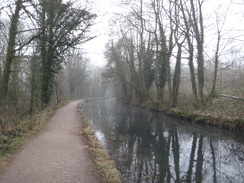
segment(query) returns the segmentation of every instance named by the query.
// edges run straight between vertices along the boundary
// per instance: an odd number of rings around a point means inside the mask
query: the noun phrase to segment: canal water
[[[136,107],[118,104],[115,99],[108,99],[106,100],[96,100],[86,103],[83,108],[83,112],[95,131],[96,136],[101,142],[109,154],[113,157],[120,172],[121,172],[124,183],[151,183],[180,182],[233,183],[244,183],[244,135],[241,133],[237,133],[219,129],[211,126],[193,124],[159,113],[149,111]]]

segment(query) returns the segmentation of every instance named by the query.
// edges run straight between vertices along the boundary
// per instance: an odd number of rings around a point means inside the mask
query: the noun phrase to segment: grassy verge
[[[95,167],[101,178],[100,182],[105,183],[120,183],[122,182],[121,177],[121,175],[116,167],[115,163],[103,148],[101,143],[100,142],[95,136],[94,132],[89,122],[84,118],[82,114],[81,113],[83,125],[83,129],[81,134],[86,138],[88,146],[89,146],[88,150],[91,155],[93,160],[95,164]],[[82,104],[78,106],[81,108]]]
[[[17,119],[15,119],[16,122],[11,121],[12,125],[8,128],[4,134],[0,134],[0,171],[1,171],[11,162],[13,155],[15,155],[27,141],[28,140],[40,131],[44,126],[48,120],[54,113],[57,108],[58,107],[50,107],[43,110],[41,111],[32,115],[28,116],[20,121]]]
[[[133,104],[135,105],[144,108],[148,110],[159,111],[167,114],[172,116],[187,120],[193,123],[201,123],[219,127],[227,129],[233,131],[244,131],[244,102],[240,100],[235,100],[228,98],[218,97],[208,101],[203,105],[197,106],[193,105],[193,101],[189,99],[185,99],[185,101],[178,104],[178,107],[174,108],[169,108],[169,101],[162,103],[151,103],[149,102],[145,104]]]
[[[211,125],[220,127],[235,131],[244,131],[244,102],[242,101],[231,100],[231,99],[216,98],[202,106],[196,107],[189,105],[185,107],[178,108],[174,108],[167,111],[168,114],[180,117],[184,119],[190,120],[192,122],[205,123]]]

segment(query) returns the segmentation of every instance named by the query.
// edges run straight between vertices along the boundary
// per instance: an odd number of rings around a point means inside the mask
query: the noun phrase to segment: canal
[[[120,172],[121,172],[124,183],[153,183],[176,182],[214,182],[223,183],[227,182],[236,183],[240,183],[244,182],[244,134],[233,132],[206,125],[194,124],[174,118],[168,116],[163,114],[149,111],[133,106],[118,104],[115,99],[107,99],[105,100],[96,100],[86,103],[83,108],[83,112],[93,127],[95,134],[109,154],[113,157]]]

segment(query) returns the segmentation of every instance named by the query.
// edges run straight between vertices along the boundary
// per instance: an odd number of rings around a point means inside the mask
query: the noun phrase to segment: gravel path
[[[50,120],[43,131],[24,146],[22,150],[14,159],[10,165],[0,176],[0,183],[97,183],[98,181],[92,167],[91,162],[85,149],[86,147],[79,134],[81,130],[81,123],[77,107],[79,102],[78,100],[60,108]]]

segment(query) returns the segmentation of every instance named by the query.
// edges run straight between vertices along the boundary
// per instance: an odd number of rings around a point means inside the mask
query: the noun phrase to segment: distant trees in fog
[[[105,54],[107,61],[107,69],[103,74],[104,77],[113,82],[118,97],[125,102],[144,103],[149,102],[156,106],[161,103],[166,103],[173,108],[178,105],[181,89],[186,84],[185,81],[186,76],[182,76],[182,69],[186,73],[190,82],[187,92],[192,92],[192,102],[196,105],[205,103],[207,97],[214,97],[220,90],[228,92],[230,88],[223,88],[223,84],[227,87],[228,83],[223,81],[225,77],[228,77],[227,71],[236,76],[235,70],[238,69],[240,73],[243,73],[243,63],[240,63],[243,58],[243,35],[233,35],[237,30],[227,30],[226,22],[229,16],[235,13],[239,13],[235,8],[236,5],[230,2],[226,7],[218,7],[213,11],[206,9],[211,6],[208,1],[200,0],[181,0],[167,1],[151,0],[149,1],[141,0],[139,1],[132,1],[125,6],[129,11],[122,15],[118,15],[118,24],[114,25],[113,33],[114,37],[107,44],[107,50]],[[233,60],[233,47],[238,48],[238,52]],[[243,93],[243,87],[241,87],[238,94]],[[233,66],[239,61],[239,68]],[[242,82],[240,77],[236,82]],[[244,6],[242,2],[239,6]]]

